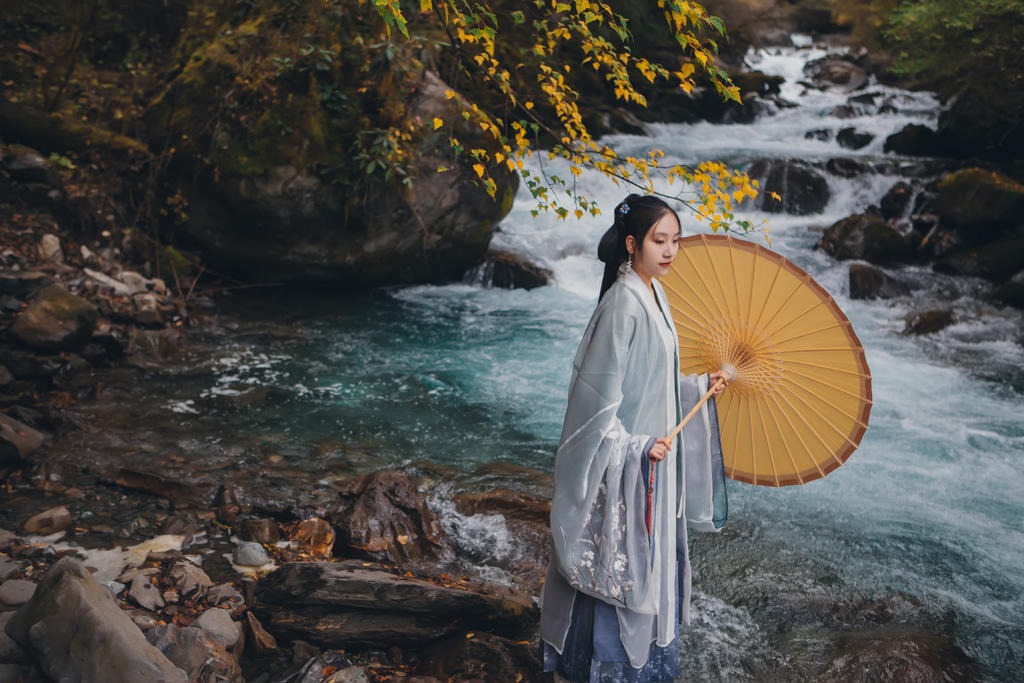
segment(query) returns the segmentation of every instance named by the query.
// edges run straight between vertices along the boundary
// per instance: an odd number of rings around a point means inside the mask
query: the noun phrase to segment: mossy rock
[[[902,263],[913,260],[914,254],[910,238],[892,227],[878,215],[871,213],[855,214],[839,221],[826,230],[818,246],[838,260],[861,259],[877,264]]]
[[[1024,185],[998,173],[973,166],[948,174],[939,181],[934,209],[944,223],[957,229],[967,240],[975,243],[992,239],[1024,224]]]

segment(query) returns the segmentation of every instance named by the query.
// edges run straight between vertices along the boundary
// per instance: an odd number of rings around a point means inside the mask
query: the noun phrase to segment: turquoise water
[[[770,221],[773,247],[803,267],[834,295],[855,326],[873,373],[874,404],[869,431],[848,464],[825,479],[802,487],[777,490],[735,484],[730,488],[731,516],[736,524],[756,526],[759,547],[831,569],[842,581],[841,591],[902,592],[953,615],[948,635],[981,666],[984,679],[1012,680],[1024,677],[1024,385],[1020,313],[984,304],[975,294],[983,284],[946,280],[921,269],[905,269],[922,286],[914,297],[890,302],[849,300],[846,266],[813,249],[823,227],[874,202],[901,176],[895,171],[849,179],[829,177],[833,198],[823,214],[810,217],[747,215]],[[325,441],[371,450],[375,466],[428,460],[466,473],[495,462],[550,472],[561,421],[572,356],[596,298],[601,269],[592,254],[607,217],[564,222],[530,215],[531,200],[521,195],[494,242],[552,268],[556,281],[532,292],[491,290],[467,284],[379,291],[371,294],[239,301],[236,313],[248,335],[242,334],[192,370],[192,380],[168,387],[164,407],[200,426],[193,438],[208,439],[225,424],[286,443],[300,454]],[[811,160],[842,156],[881,160],[881,138],[909,121],[934,124],[937,105],[931,97],[877,88],[902,106],[897,114],[838,120],[827,113],[845,94],[800,90],[793,76],[809,54],[790,51],[760,56],[761,67],[790,77],[783,95],[801,105],[748,126],[653,126],[650,137],[618,137],[623,148],[640,151],[657,144],[679,159],[712,155],[740,165],[762,156],[794,156]],[[711,630],[700,665],[735,680],[748,680],[739,661],[772,648],[743,609],[704,594],[697,602],[698,620]],[[906,314],[938,301],[954,306],[956,324],[936,335],[919,339],[902,335]],[[802,135],[808,129],[851,126],[878,133],[877,142],[856,153]],[[626,193],[603,178],[584,174],[580,187],[609,208]],[[239,410],[238,402],[255,390],[264,392],[257,410]],[[684,213],[684,230],[700,229]]]

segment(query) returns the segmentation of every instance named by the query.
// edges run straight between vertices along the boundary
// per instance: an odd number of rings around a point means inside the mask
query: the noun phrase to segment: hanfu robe
[[[598,303],[575,356],[564,425],[554,465],[555,485],[551,508],[552,558],[542,592],[541,639],[562,654],[570,626],[574,602],[580,592],[615,606],[619,638],[632,667],[643,668],[653,645],[666,648],[677,636],[677,624],[689,622],[691,578],[687,546],[687,523],[700,530],[715,530],[724,524],[726,513],[724,474],[714,401],[709,401],[676,439],[663,461],[645,463],[652,438],[667,436],[708,388],[708,376],[682,376],[679,371],[678,340],[668,304],[661,285],[654,280],[654,294],[632,270],[624,270]],[[654,467],[650,534],[647,527],[648,467]]]

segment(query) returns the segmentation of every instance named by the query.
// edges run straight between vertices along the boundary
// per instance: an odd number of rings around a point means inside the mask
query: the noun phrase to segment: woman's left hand
[[[712,387],[714,387],[714,392],[711,396],[717,396],[724,392],[729,383],[727,376],[725,376],[719,371],[710,374],[709,378],[709,382]],[[716,386],[715,385],[719,378],[722,378],[722,382]]]

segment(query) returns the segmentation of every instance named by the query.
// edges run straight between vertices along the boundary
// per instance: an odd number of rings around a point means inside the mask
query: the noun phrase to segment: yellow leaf
[[[485,168],[483,164],[473,164],[473,168],[477,175],[482,178],[485,172]]]
[[[444,123],[442,118],[434,117],[433,120],[434,130],[436,130],[442,127]]]

